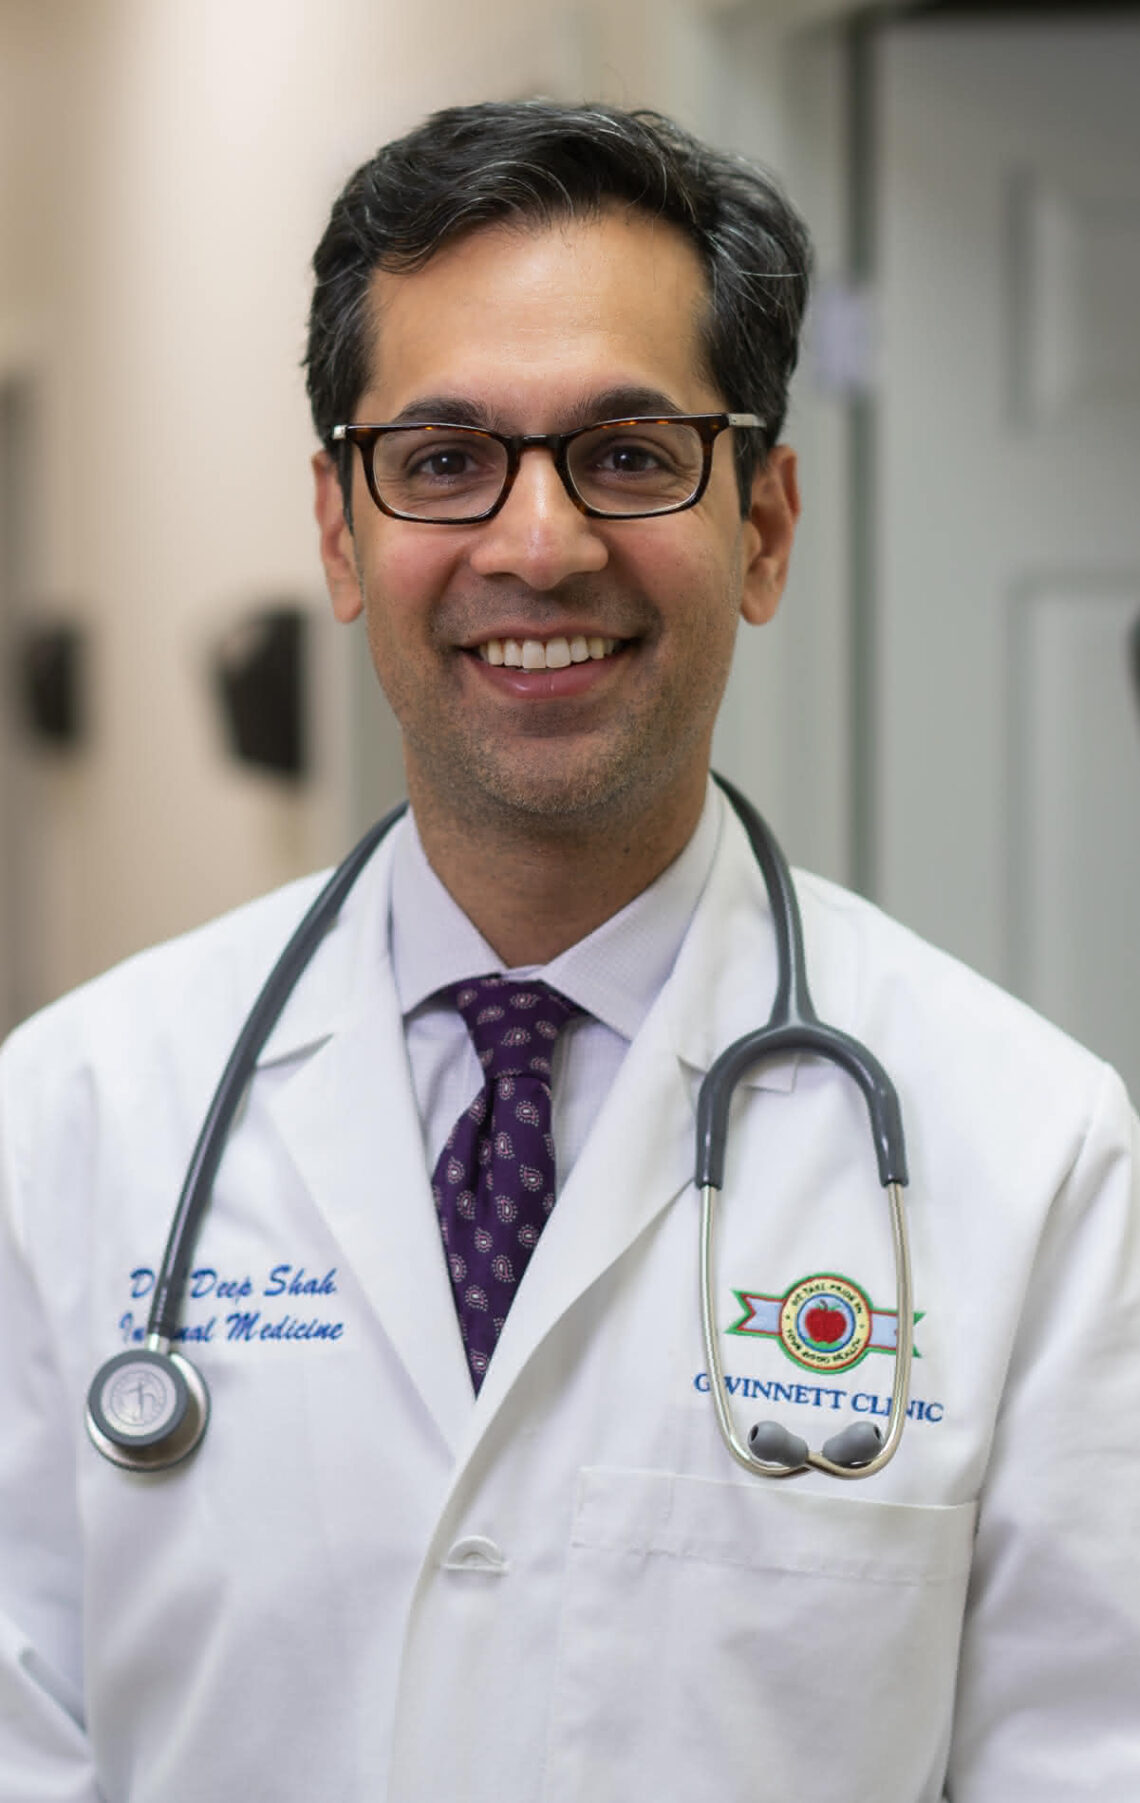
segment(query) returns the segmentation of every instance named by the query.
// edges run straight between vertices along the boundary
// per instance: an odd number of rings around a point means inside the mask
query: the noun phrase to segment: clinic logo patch
[[[780,1297],[738,1290],[732,1291],[744,1312],[726,1331],[738,1335],[776,1338],[787,1356],[798,1365],[815,1372],[835,1372],[853,1368],[871,1351],[893,1353],[897,1347],[897,1311],[876,1309],[862,1288],[849,1279],[836,1273],[819,1273],[798,1280]]]

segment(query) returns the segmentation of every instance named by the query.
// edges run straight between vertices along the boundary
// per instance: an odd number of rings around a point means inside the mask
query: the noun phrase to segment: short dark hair
[[[505,221],[548,225],[568,216],[591,216],[616,201],[671,223],[693,243],[709,280],[709,311],[702,331],[709,374],[730,410],[754,412],[766,422],[763,432],[735,435],[742,506],[746,506],[760,438],[765,456],[782,429],[808,288],[812,252],[806,229],[773,180],[743,159],[712,149],[662,115],[591,103],[571,107],[541,100],[458,106],[437,112],[409,134],[383,147],[351,176],[337,200],[313,260],[315,280],[306,357],[308,390],[316,432],[329,450],[333,425],[349,421],[368,380],[373,333],[368,290],[376,269],[407,273],[424,265],[445,244],[484,225]],[[341,458],[341,484],[348,487],[348,461]]]

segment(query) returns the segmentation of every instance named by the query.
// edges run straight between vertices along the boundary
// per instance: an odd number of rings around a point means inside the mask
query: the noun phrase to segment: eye
[[[406,461],[405,472],[406,477],[414,480],[453,480],[471,473],[480,467],[479,460],[468,446],[452,445],[431,448],[425,452],[415,454]]]
[[[678,421],[624,422],[619,428],[599,427],[583,434],[574,441],[570,460],[577,481],[616,486],[635,485],[641,490],[655,490],[660,486],[683,485],[696,479],[700,469],[702,453],[700,439],[690,426]]]
[[[616,475],[643,475],[662,467],[662,460],[658,449],[645,444],[632,441],[619,441],[599,447],[592,460],[595,468],[601,471],[609,471]]]
[[[477,514],[491,504],[504,475],[506,454],[496,439],[458,427],[426,425],[385,432],[376,444],[373,467],[376,484],[383,498],[401,512],[429,511],[461,505]]]
[[[603,516],[641,515],[670,511],[685,505],[699,490],[703,465],[702,440],[689,421],[667,419],[627,419],[587,429],[572,440],[567,464],[578,496]]]

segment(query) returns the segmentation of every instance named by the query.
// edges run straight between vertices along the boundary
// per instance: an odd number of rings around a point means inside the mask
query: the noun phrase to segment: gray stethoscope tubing
[[[262,988],[244,1024],[217,1087],[194,1148],[168,1238],[147,1325],[147,1343],[156,1338],[168,1346],[175,1328],[193,1249],[233,1119],[259,1055],[303,971],[337,917],[347,895],[380,842],[407,810],[404,802],[373,826],[340,864],[300,922]]]
[[[718,1423],[731,1455],[756,1474],[780,1477],[812,1466],[841,1477],[866,1476],[883,1467],[897,1446],[906,1412],[912,1341],[909,1265],[900,1191],[907,1181],[902,1131],[894,1088],[872,1055],[851,1038],[818,1022],[808,994],[798,907],[786,862],[765,823],[738,790],[716,777],[745,827],[768,889],[777,944],[777,996],[766,1027],[737,1041],[718,1058],[702,1083],[698,1104],[696,1184],[702,1189],[701,1276],[704,1338]],[[897,1272],[898,1340],[894,1389],[885,1441],[867,1422],[847,1428],[816,1455],[778,1423],[752,1429],[764,1458],[743,1447],[730,1419],[713,1316],[714,1197],[723,1181],[727,1121],[732,1092],[746,1069],[763,1057],[793,1049],[842,1063],[863,1089],[871,1113],[880,1172],[891,1198]],[[96,1448],[114,1463],[133,1471],[159,1471],[183,1460],[199,1445],[209,1419],[209,1397],[203,1378],[187,1358],[171,1348],[191,1258],[231,1125],[265,1042],[306,966],[335,920],[351,887],[381,841],[405,811],[404,803],[375,825],[341,863],[298,925],[259,994],[228,1059],[197,1139],[164,1250],[143,1345],[118,1354],[99,1367],[88,1392],[87,1427]]]
[[[304,969],[335,920],[350,889],[382,839],[407,809],[403,803],[370,829],[336,869],[295,930],[261,990],[238,1036],[207,1111],[184,1180],[156,1281],[143,1347],[126,1351],[105,1362],[96,1373],[87,1395],[87,1429],[97,1449],[114,1463],[134,1471],[160,1471],[186,1458],[200,1444],[209,1419],[209,1396],[203,1377],[185,1356],[171,1348],[194,1247],[233,1119],[262,1049]]]
[[[909,1179],[897,1091],[878,1060],[858,1040],[818,1020],[808,987],[800,912],[790,871],[779,845],[756,810],[729,782],[716,777],[745,828],[768,890],[777,950],[777,988],[768,1024],[736,1041],[718,1057],[705,1076],[698,1096],[696,1184],[702,1196],[700,1270],[703,1333],[711,1394],[721,1435],[731,1456],[752,1473],[780,1479],[814,1468],[840,1478],[865,1478],[882,1469],[898,1449],[908,1406],[913,1344],[913,1310],[909,1250],[902,1193]],[[728,1405],[715,1316],[715,1204],[724,1179],[728,1115],[734,1090],[746,1071],[765,1058],[792,1052],[805,1053],[843,1067],[862,1090],[868,1107],[880,1179],[888,1197],[896,1276],[897,1341],[891,1403],[885,1437],[871,1422],[854,1423],[827,1441],[820,1453],[811,1452],[804,1441],[776,1422],[756,1424],[745,1447],[735,1428]]]

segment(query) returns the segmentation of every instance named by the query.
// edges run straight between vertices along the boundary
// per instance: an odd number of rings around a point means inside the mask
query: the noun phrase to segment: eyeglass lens
[[[705,459],[701,437],[694,427],[677,421],[639,421],[593,427],[575,435],[567,447],[567,468],[574,488],[581,500],[601,513],[617,517],[672,510],[688,501],[700,484]],[[484,513],[496,504],[508,476],[508,451],[501,442],[477,430],[447,426],[426,426],[388,430],[377,439],[372,457],[376,487],[386,504],[397,512],[431,520],[464,519]]]

